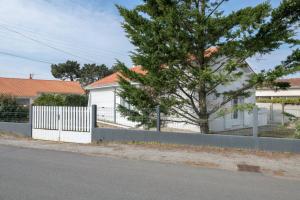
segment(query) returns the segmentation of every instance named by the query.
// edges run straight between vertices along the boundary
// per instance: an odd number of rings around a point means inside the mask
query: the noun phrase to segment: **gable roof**
[[[84,91],[78,82],[65,81],[55,80],[44,80],[30,79],[10,78],[6,78],[0,77],[0,94],[5,94],[14,96],[19,97],[34,97],[41,93],[47,93],[70,94],[82,94],[86,93]]]
[[[118,76],[122,74],[120,72],[116,72],[103,78],[91,84],[86,87],[88,89],[92,89],[107,86],[117,84],[118,80]],[[145,74],[145,71],[143,71],[141,66],[135,66],[130,69],[131,70],[137,73],[141,74]]]

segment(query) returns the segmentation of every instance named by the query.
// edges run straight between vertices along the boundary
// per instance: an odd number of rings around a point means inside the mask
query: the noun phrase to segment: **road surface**
[[[251,200],[275,200],[300,199],[300,181],[267,177],[260,174],[198,168],[180,165],[158,163],[147,161],[130,160],[114,158],[90,156],[74,153],[22,148],[2,145],[0,145],[0,200],[96,200],[151,200],[189,200],[193,199],[198,200]]]

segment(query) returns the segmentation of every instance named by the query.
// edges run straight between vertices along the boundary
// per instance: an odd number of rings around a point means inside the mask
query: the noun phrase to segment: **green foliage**
[[[287,117],[288,117],[289,122],[296,122],[298,119],[299,118],[294,115],[290,113],[284,112],[283,111],[283,115]]]
[[[29,117],[29,112],[28,108],[26,108],[20,105],[18,105],[15,98],[11,96],[1,94],[0,97],[0,121],[13,122],[24,122],[28,121]]]
[[[229,114],[235,111],[248,111],[250,113],[256,105],[254,104],[249,104],[243,103],[245,104],[239,104],[235,106],[233,106],[229,108],[221,108],[217,114],[217,117],[223,116],[227,114]]]
[[[271,98],[273,99],[265,98],[258,98],[256,101],[256,102],[261,103],[277,103],[286,105],[290,104],[291,105],[300,105],[300,98],[281,98],[277,97],[279,98]]]
[[[101,65],[91,64],[84,64],[81,68],[79,63],[75,61],[69,61],[69,59],[66,63],[62,63],[56,64],[51,65],[51,70],[53,77],[63,80],[78,81],[80,82],[82,86],[86,86],[102,78],[113,73],[117,70],[115,66],[113,66],[110,70],[106,65],[102,64]]]
[[[69,95],[59,94],[42,94],[42,95],[35,99],[33,104],[39,106],[87,106],[88,101],[88,97],[85,95],[77,95],[73,94]]]
[[[68,95],[65,95],[64,101],[64,105],[67,106],[87,106],[88,102],[88,96],[86,95],[77,95],[72,94]]]
[[[226,15],[219,8],[211,13],[220,1],[177,1],[145,0],[142,4],[132,9],[127,9],[121,6],[116,6],[124,20],[123,27],[135,49],[131,56],[134,65],[141,65],[147,73],[143,75],[130,70],[122,62],[118,64],[122,74],[119,83],[121,87],[119,95],[135,108],[135,112],[125,108],[120,108],[121,112],[132,120],[151,125],[150,120],[155,106],[160,105],[164,114],[169,114],[180,116],[183,122],[199,126],[204,133],[208,133],[208,118],[233,99],[239,97],[247,97],[253,93],[252,87],[266,85],[276,85],[276,79],[282,76],[299,71],[299,52],[298,48],[284,61],[279,65],[268,71],[262,71],[256,74],[249,72],[245,59],[258,54],[267,54],[277,49],[284,44],[298,45],[299,41],[295,39],[295,33],[299,24],[299,13],[300,1],[294,0],[283,0],[278,8],[273,9],[267,1],[254,7],[247,7]],[[226,87],[235,81],[241,80],[241,77],[247,77],[246,81],[236,89]],[[214,95],[223,101],[214,103],[208,101]],[[283,84],[277,84],[277,87],[287,87]],[[209,53],[208,49],[217,50]],[[131,80],[139,85],[131,84]],[[226,88],[220,92],[220,87]],[[223,3],[230,4],[230,0]],[[218,47],[213,49],[209,47]]]
[[[81,78],[79,80],[81,84],[81,85],[86,86],[96,81],[105,77],[106,76],[111,74],[112,72],[106,65],[102,64],[103,65],[89,64],[84,64],[84,65],[80,71],[80,76]]]
[[[54,77],[59,79],[66,80],[75,81],[79,79],[80,77],[80,64],[75,61],[71,61],[69,59],[66,63],[62,63],[56,64],[51,65],[51,72]]]

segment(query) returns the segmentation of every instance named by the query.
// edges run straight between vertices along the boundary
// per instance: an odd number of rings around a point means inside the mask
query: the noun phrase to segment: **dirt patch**
[[[237,165],[238,171],[249,172],[253,172],[260,173],[261,171],[260,167],[259,166],[244,164],[239,164]]]
[[[229,148],[225,148],[209,146],[195,146],[191,145],[169,144],[164,144],[156,142],[112,142],[106,143],[108,142],[104,142],[102,143],[98,143],[98,145],[115,145],[119,144],[128,145],[150,149],[164,150],[173,151],[181,151],[193,153],[197,152],[201,152],[212,153],[221,154],[224,156],[229,156],[233,154],[234,153],[247,156],[248,155],[253,155],[270,159],[292,158],[292,157],[296,156],[298,158],[299,154],[287,152],[274,152],[262,151],[247,149]]]
[[[190,161],[186,161],[182,163],[192,166],[198,167],[213,168],[217,168],[221,167],[217,164],[209,162],[200,162]]]
[[[285,176],[285,171],[281,169],[273,171],[273,174],[276,176]]]

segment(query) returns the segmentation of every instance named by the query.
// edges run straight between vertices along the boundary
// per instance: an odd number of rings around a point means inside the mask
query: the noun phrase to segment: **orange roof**
[[[0,77],[0,94],[6,94],[18,97],[34,97],[41,93],[48,93],[71,94],[82,94],[86,93],[84,91],[78,82],[65,81],[53,80],[42,80],[30,79],[8,78],[4,78]]]
[[[93,83],[88,86],[87,85],[87,89],[92,89],[94,88],[106,86],[116,84],[118,81],[118,76],[121,74],[118,72],[116,72],[103,78]],[[205,51],[205,57],[209,57],[210,56],[214,53],[218,51],[218,48],[216,47],[211,47],[206,50]],[[145,74],[147,72],[143,71],[141,66],[135,66],[130,69],[130,70],[134,71],[137,73],[141,74]],[[195,59],[195,56],[191,55],[190,54],[190,59],[193,60]]]
[[[88,89],[92,88],[101,87],[101,86],[110,85],[114,84],[118,82],[118,76],[121,74],[118,72],[116,72],[103,78],[91,84],[86,88],[90,88]],[[135,66],[130,69],[131,70],[137,73],[141,74],[145,74],[145,71],[143,71],[141,66]]]

